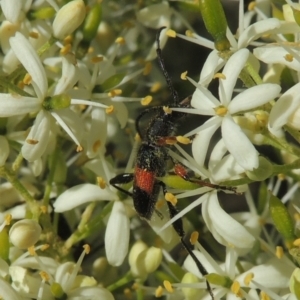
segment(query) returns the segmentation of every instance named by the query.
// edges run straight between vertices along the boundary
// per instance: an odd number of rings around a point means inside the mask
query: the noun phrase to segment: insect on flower
[[[176,138],[174,135],[176,123],[186,115],[186,113],[176,112],[159,106],[146,109],[136,118],[136,129],[142,140],[142,141],[137,153],[136,161],[133,173],[128,173],[120,174],[110,180],[110,184],[117,189],[133,198],[134,207],[138,215],[143,219],[150,220],[155,210],[155,207],[161,187],[166,197],[167,191],[166,185],[158,179],[166,175],[167,162],[170,158],[174,165],[174,170],[177,175],[188,181],[196,183],[200,185],[218,189],[229,190],[235,192],[234,188],[215,185],[205,181],[190,178],[185,167],[168,155],[168,149],[171,140],[176,142]],[[172,101],[169,107],[181,107],[186,108],[190,107],[191,96],[186,98],[180,102],[177,91],[174,88],[171,80],[165,67],[160,46],[159,38],[161,30],[166,27],[161,27],[156,36],[157,46],[157,53],[158,61],[172,96]],[[184,240],[185,235],[182,220],[178,219],[172,224],[180,239],[182,244],[196,264],[203,276],[208,275],[207,271],[192,251],[188,244]],[[154,113],[154,117],[150,122],[145,133],[143,135],[139,124],[142,117],[149,113]],[[167,201],[170,218],[172,218],[177,214],[177,210],[172,201]],[[132,193],[117,185],[131,182],[133,180],[133,189]],[[212,290],[208,281],[206,281],[208,290],[213,300],[214,298]]]

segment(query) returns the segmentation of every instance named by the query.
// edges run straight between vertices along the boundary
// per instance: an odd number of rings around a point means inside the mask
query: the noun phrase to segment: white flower
[[[220,79],[219,90],[219,94],[220,100],[216,99],[207,89],[200,84],[193,82],[197,88],[193,95],[191,105],[196,108],[195,111],[187,109],[184,111],[193,113],[212,116],[212,118],[207,121],[201,126],[192,131],[187,135],[198,134],[193,141],[192,148],[194,158],[199,165],[203,166],[210,140],[215,131],[220,127],[224,144],[239,165],[245,170],[252,170],[258,167],[258,153],[250,141],[239,126],[235,122],[232,117],[234,114],[256,108],[268,102],[278,96],[281,88],[276,84],[263,84],[249,88],[236,96],[232,99],[233,90],[235,86],[238,76],[245,65],[249,56],[249,51],[243,48],[231,56],[226,65],[222,73],[226,79]]]
[[[80,117],[68,108],[50,111],[42,108],[47,95],[48,89],[48,84],[46,74],[40,59],[30,43],[21,33],[17,32],[15,37],[10,39],[11,47],[20,61],[31,77],[31,82],[37,97],[24,97],[7,94],[0,94],[0,117],[7,117],[29,113],[34,113],[38,112],[35,122],[29,133],[28,137],[22,148],[22,154],[28,161],[32,162],[40,158],[45,151],[47,147],[51,131],[55,132],[55,127],[52,117],[56,120],[81,149],[80,140],[83,135],[83,128]],[[71,89],[77,80],[77,72],[74,71],[76,67],[69,62],[67,58],[63,58],[62,71],[62,75],[54,92],[57,94],[65,93],[65,89]],[[95,105],[103,108],[108,106],[93,102],[81,100],[71,100],[70,103],[73,104]],[[67,96],[64,101],[68,101]]]

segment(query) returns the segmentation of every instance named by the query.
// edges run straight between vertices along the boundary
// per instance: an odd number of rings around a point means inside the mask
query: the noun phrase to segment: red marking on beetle
[[[149,194],[152,194],[154,185],[155,179],[154,173],[147,170],[146,169],[136,168],[135,171],[135,185],[142,190],[143,190]]]

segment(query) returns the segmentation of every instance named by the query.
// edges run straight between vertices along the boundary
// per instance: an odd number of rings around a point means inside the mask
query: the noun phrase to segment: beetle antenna
[[[172,95],[173,101],[174,101],[173,105],[177,106],[179,103],[179,97],[177,92],[174,87],[171,79],[166,69],[163,58],[162,57],[162,51],[160,47],[160,39],[159,41],[161,31],[167,27],[161,27],[158,31],[156,37],[157,47],[156,51],[158,59],[159,64],[163,74],[165,78],[169,89]]]

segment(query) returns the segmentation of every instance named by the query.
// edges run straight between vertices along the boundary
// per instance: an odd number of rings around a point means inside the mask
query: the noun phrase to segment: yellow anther
[[[94,143],[92,149],[93,147],[93,152],[95,152],[96,153],[101,146],[101,141],[100,140],[96,140]]]
[[[300,238],[296,239],[293,243],[293,245],[299,247],[300,245]]]
[[[153,83],[153,84],[150,89],[151,94],[152,93],[155,93],[161,89],[161,83],[160,82],[157,82]]]
[[[49,274],[44,271],[40,271],[42,272],[39,272],[39,274],[43,280],[48,282],[50,278]]]
[[[33,32],[33,31],[29,33],[29,37],[30,37],[34,39],[38,39],[40,35],[39,34],[38,32]]]
[[[60,53],[61,55],[65,55],[69,53],[71,50],[72,46],[71,44],[67,44],[65,45],[60,49]]]
[[[235,281],[234,281],[230,288],[232,292],[233,293],[238,297],[242,296],[241,295],[240,286],[239,282]]]
[[[168,138],[167,138],[164,140],[165,144],[170,145],[175,145],[177,142],[176,138],[172,137]]]
[[[84,244],[86,245],[83,245],[84,250],[86,254],[89,254],[90,252],[90,246],[88,244]]]
[[[185,144],[186,145],[191,143],[191,141],[188,137],[180,136],[176,136],[177,143],[178,142],[182,144]]]
[[[282,181],[284,181],[286,178],[285,174],[281,173],[277,175],[277,178]]]
[[[214,75],[214,79],[218,79],[216,78],[224,80],[226,79],[226,76],[222,73],[217,73]]]
[[[168,193],[165,194],[165,197],[166,201],[170,202],[174,207],[177,203],[177,199],[173,194],[168,192]]]
[[[32,80],[32,78],[30,74],[28,73],[27,72],[23,79],[23,83],[26,85],[27,85],[31,84]]]
[[[194,33],[190,30],[186,30],[185,35],[189,37],[193,37]]]
[[[106,108],[106,114],[112,114],[114,110],[114,106],[112,105],[110,105],[110,106]]]
[[[281,246],[276,246],[276,254],[277,258],[281,259],[282,258],[284,254],[283,249]]]
[[[134,138],[136,140],[134,141],[141,142],[141,138],[139,134],[137,132]]]
[[[261,300],[270,300],[270,298],[268,294],[267,294],[263,291],[261,291],[260,294]]]
[[[162,286],[158,286],[156,290],[155,291],[155,297],[158,298],[162,297],[164,290]]]
[[[73,38],[72,35],[69,35],[65,37],[63,41],[65,45],[66,44],[71,44],[73,42]]]
[[[169,293],[173,293],[174,291],[174,290],[170,282],[171,281],[165,280],[164,279],[163,284],[165,288]]]
[[[256,3],[257,2],[253,1],[249,3],[248,6],[248,11],[250,11],[254,10],[255,6],[256,8]]]
[[[115,40],[115,44],[116,43],[120,45],[124,45],[125,43],[125,39],[123,37],[119,37]]]
[[[166,35],[170,37],[175,38],[176,36],[176,31],[172,30],[173,29],[169,29],[166,31]]]
[[[32,246],[27,249],[30,255],[34,256],[36,253],[34,246]]]
[[[190,243],[193,245],[195,245],[198,240],[199,236],[199,232],[195,231],[193,231],[190,237]]]
[[[98,63],[103,61],[104,60],[103,56],[95,56],[91,58],[91,62],[94,63]]]
[[[122,90],[120,89],[113,89],[115,90],[111,90],[108,94],[109,97],[113,97],[118,96],[122,94]]]
[[[244,282],[246,286],[249,286],[251,282],[254,277],[254,273],[251,273],[251,272],[247,274],[244,279]]]
[[[141,104],[144,106],[149,105],[150,104],[152,100],[152,96],[149,95],[147,96],[143,98],[142,97]]]
[[[151,62],[147,62],[145,65],[143,72],[144,77],[145,76],[148,75],[151,71],[152,70],[152,66]]]
[[[183,80],[187,80],[187,73],[189,72],[186,71],[182,73],[181,74],[180,78]]]
[[[172,113],[172,109],[167,106],[163,106],[163,109],[166,114],[171,114]]]
[[[292,54],[286,54],[284,57],[286,61],[291,62],[293,61],[294,57]]]
[[[39,141],[38,140],[30,139],[26,139],[26,142],[31,145],[35,145],[38,144]]]
[[[83,147],[81,145],[77,145],[76,152],[82,152],[83,151]]]
[[[99,177],[101,176],[97,177],[97,181],[98,185],[101,189],[104,189],[106,186],[106,182],[103,177]]]
[[[6,216],[5,214],[5,225],[10,225],[12,219],[12,215],[11,214],[7,214]]]
[[[134,283],[133,284],[131,288],[134,290],[135,290],[139,289],[140,285],[136,282]]]
[[[94,53],[95,51],[94,47],[90,46],[87,51],[88,54]]]
[[[223,106],[219,106],[219,107],[214,108],[216,115],[220,116],[224,116],[226,115],[228,110],[227,108]]]
[[[51,246],[49,244],[46,244],[42,245],[43,246],[39,249],[42,251],[48,250],[47,249]]]

